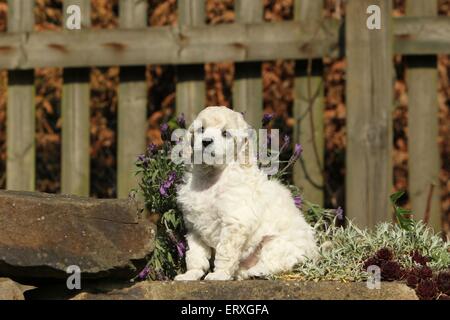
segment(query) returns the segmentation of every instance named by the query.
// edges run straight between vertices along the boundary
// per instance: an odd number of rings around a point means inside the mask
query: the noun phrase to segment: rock
[[[12,278],[67,278],[66,268],[73,265],[80,267],[83,278],[98,278],[103,277],[130,278],[137,273],[136,268],[142,268],[147,255],[151,253],[154,247],[155,227],[148,219],[144,219],[139,213],[139,204],[134,200],[102,200],[71,196],[39,193],[6,191],[0,191],[0,275]]]
[[[104,293],[96,293],[83,292],[75,296],[73,300],[105,300],[109,299],[120,300],[298,300],[402,300],[418,300],[414,290],[401,283],[389,282],[383,282],[380,289],[368,289],[364,283],[317,282],[253,280],[245,281],[228,281],[220,282],[212,281],[172,282],[148,281],[140,282],[127,288],[117,289]]]
[[[0,300],[24,300],[24,297],[23,292],[33,289],[33,287],[25,286],[15,282],[10,279],[4,278],[0,278]]]

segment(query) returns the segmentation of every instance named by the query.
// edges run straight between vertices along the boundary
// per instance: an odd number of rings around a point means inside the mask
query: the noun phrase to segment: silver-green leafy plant
[[[325,210],[304,200],[304,212],[307,220],[311,222],[315,229],[318,243],[320,247],[320,258],[316,261],[308,261],[299,265],[291,272],[273,276],[276,279],[296,279],[316,281],[322,280],[337,281],[363,281],[367,279],[367,273],[363,267],[364,261],[382,248],[391,248],[398,262],[406,268],[413,267],[415,263],[412,259],[411,252],[417,250],[430,259],[428,266],[434,271],[444,270],[450,267],[450,244],[443,241],[441,235],[435,233],[421,221],[417,222],[411,220],[408,224],[408,230],[397,224],[385,222],[378,224],[373,230],[361,229],[349,220],[345,220],[345,227],[343,226],[339,216],[331,210]]]

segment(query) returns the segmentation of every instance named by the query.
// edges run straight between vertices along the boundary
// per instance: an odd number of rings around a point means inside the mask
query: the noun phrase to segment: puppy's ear
[[[194,156],[193,150],[194,136],[194,131],[196,130],[196,126],[195,121],[185,130],[185,134],[182,138],[182,153],[184,161],[188,168],[192,165]]]
[[[199,132],[201,131],[202,127],[202,121],[197,119],[195,119],[190,125],[186,131],[185,137],[183,138],[185,145],[184,154],[186,154],[188,158],[189,160],[190,158],[190,164],[194,164],[194,153],[197,152],[194,147],[198,148],[200,143],[201,146],[201,139],[199,139]]]
[[[237,128],[241,130],[246,130],[251,129],[251,127],[245,120],[241,112],[235,112],[236,121],[237,125]]]

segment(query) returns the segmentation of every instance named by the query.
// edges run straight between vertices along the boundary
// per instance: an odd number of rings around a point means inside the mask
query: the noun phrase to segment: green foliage
[[[170,158],[171,150],[173,146],[167,137],[170,137],[170,131],[178,126],[176,121],[170,121],[168,126],[162,127],[164,141],[163,145],[158,147],[152,144],[148,147],[146,153],[138,157],[136,164],[137,169],[136,174],[140,176],[139,191],[145,202],[146,209],[154,216],[159,217],[157,220],[157,231],[155,249],[150,258],[147,265],[138,277],[142,279],[147,278],[158,280],[171,279],[177,274],[183,272],[185,268],[184,261],[184,256],[186,248],[184,237],[185,232],[182,214],[176,203],[176,185],[181,181],[184,171],[183,165],[174,163]]]
[[[390,196],[390,200],[394,209],[395,215],[398,223],[401,228],[407,230],[412,230],[414,226],[414,221],[411,217],[411,210],[405,209],[397,205],[397,201],[404,195],[404,191],[400,191],[395,193]]]
[[[412,267],[414,263],[411,258],[410,253],[417,250],[430,258],[429,266],[435,271],[443,270],[450,267],[450,244],[443,241],[440,235],[436,234],[422,222],[408,222],[408,229],[396,224],[388,223],[380,223],[371,231],[359,228],[350,221],[346,219],[346,227],[342,226],[336,214],[330,210],[323,209],[315,205],[305,202],[304,212],[307,220],[314,226],[318,243],[320,247],[320,258],[316,261],[308,261],[298,266],[291,272],[273,276],[276,279],[297,279],[317,281],[321,280],[340,281],[363,281],[367,279],[367,274],[363,267],[364,260],[373,255],[380,249],[388,247],[392,249],[399,263],[406,267]]]

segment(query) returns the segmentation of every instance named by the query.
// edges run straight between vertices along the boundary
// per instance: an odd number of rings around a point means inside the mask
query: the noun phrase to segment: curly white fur
[[[192,170],[186,174],[185,183],[179,188],[177,199],[182,209],[188,233],[186,237],[189,249],[186,254],[187,272],[177,276],[175,280],[199,280],[209,271],[212,254],[215,250],[214,271],[206,275],[205,280],[219,280],[242,279],[265,276],[289,270],[296,264],[317,255],[317,248],[312,227],[307,224],[300,211],[295,205],[290,191],[277,181],[269,180],[265,174],[259,170],[254,162],[243,164],[237,161],[232,161],[223,165],[193,165]],[[241,114],[224,107],[208,107],[198,115],[197,119],[203,123],[203,138],[208,135],[208,128],[231,129],[244,129],[248,127]],[[217,154],[229,147],[227,137],[216,137],[212,143]]]

